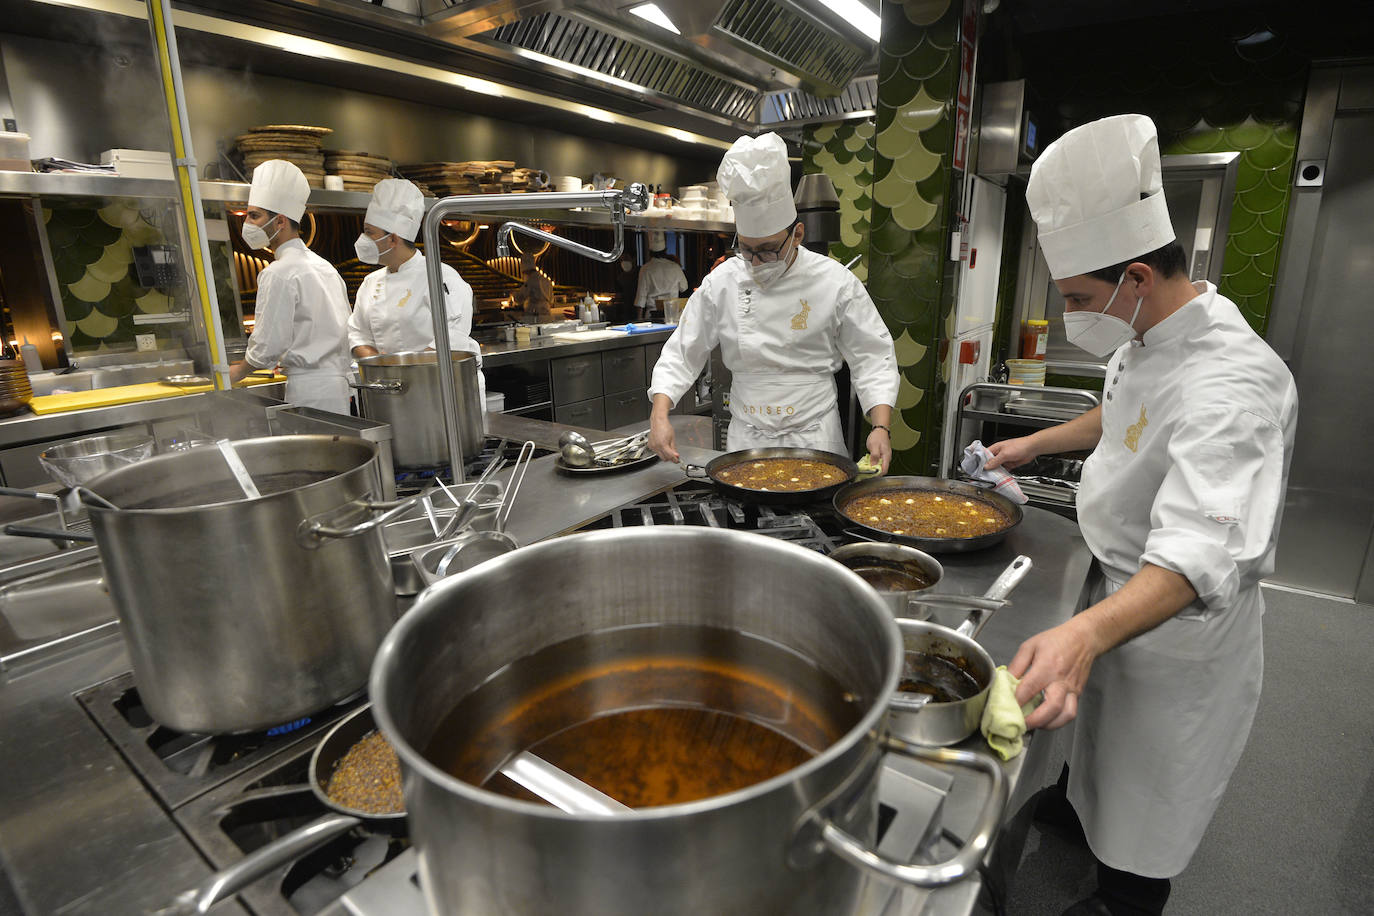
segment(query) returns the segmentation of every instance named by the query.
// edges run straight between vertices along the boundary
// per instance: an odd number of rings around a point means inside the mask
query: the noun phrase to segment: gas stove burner
[[[749,531],[784,540],[827,554],[845,540],[842,522],[828,505],[821,504],[802,506],[767,506],[741,502],[723,497],[707,484],[687,483],[639,502],[620,507],[607,516],[584,526],[583,530],[660,525],[686,525],[725,528]]]
[[[473,481],[481,475],[496,457],[504,457],[508,465],[516,461],[524,440],[515,440],[488,436],[484,439],[482,451],[476,456],[464,461],[463,474],[465,481]],[[455,483],[448,464],[430,467],[402,467],[395,471],[397,498],[403,498],[421,492],[436,479],[447,485]],[[552,454],[554,450],[536,447],[532,457],[537,458]]]
[[[80,691],[74,697],[167,810],[171,810],[297,743],[320,736],[323,730],[364,700],[359,695],[312,717],[307,717],[263,731],[232,735],[207,735],[181,732],[156,723],[143,704],[130,672]]]

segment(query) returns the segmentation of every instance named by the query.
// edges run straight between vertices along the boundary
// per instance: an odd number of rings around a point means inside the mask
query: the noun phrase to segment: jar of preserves
[[[1044,359],[1048,342],[1048,320],[1042,319],[1028,319],[1023,322],[1020,356],[1024,359]]]

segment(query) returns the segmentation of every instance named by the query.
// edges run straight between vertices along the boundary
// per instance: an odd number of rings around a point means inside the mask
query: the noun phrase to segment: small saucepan
[[[903,638],[904,662],[898,689],[889,701],[889,724],[893,734],[924,746],[949,746],[960,742],[978,730],[996,667],[989,653],[974,640],[993,612],[985,607],[976,607],[956,630],[926,621],[899,618],[897,622]],[[1017,556],[987,591],[985,598],[1002,599],[1024,578],[1033,565],[1027,556]]]
[[[158,911],[156,916],[176,916],[205,913],[216,903],[232,895],[277,868],[358,826],[367,824],[375,829],[396,832],[405,830],[405,810],[382,813],[375,813],[345,806],[330,797],[326,789],[337,765],[352,748],[377,730],[370,705],[364,705],[351,713],[333,727],[320,742],[312,755],[309,768],[309,790],[331,812],[281,837],[250,854],[232,866],[212,875],[198,886],[179,895],[171,906]]]
[[[882,597],[896,618],[927,619],[932,608],[941,607],[963,609],[980,608],[989,611],[1000,609],[1010,603],[1004,598],[995,598],[935,593],[935,588],[943,577],[943,567],[935,558],[917,549],[900,544],[881,542],[861,542],[842,546],[831,551],[830,557],[858,574]]]

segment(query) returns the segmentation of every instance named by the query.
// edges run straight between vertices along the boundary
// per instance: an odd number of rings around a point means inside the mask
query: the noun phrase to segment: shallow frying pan
[[[737,501],[767,505],[785,505],[808,504],[826,500],[841,487],[853,481],[858,475],[858,466],[853,460],[843,455],[814,449],[783,447],[770,447],[740,450],[726,453],[711,460],[704,468],[697,465],[687,465],[684,469],[688,476],[710,480],[719,493]],[[839,471],[839,479],[833,484],[820,488],[796,492],[756,490],[738,486],[721,480],[718,475],[726,469],[742,462],[772,458],[785,458],[824,462],[834,466]]]
[[[332,812],[283,836],[250,854],[232,866],[211,876],[198,886],[179,895],[171,906],[158,911],[157,916],[177,916],[205,913],[220,900],[227,898],[268,873],[357,826],[367,824],[375,829],[391,831],[405,831],[405,813],[374,814],[346,807],[329,798],[325,790],[337,763],[352,747],[376,729],[370,705],[365,705],[351,713],[332,728],[321,741],[312,755],[309,768],[309,787],[319,801]]]
[[[955,480],[913,476],[876,477],[847,485],[834,494],[833,503],[835,511],[852,525],[861,538],[906,544],[930,553],[948,553],[970,551],[990,547],[1001,542],[1022,520],[1024,514],[1020,506],[995,491]],[[1011,521],[1000,531],[972,537],[923,537],[895,534],[866,524],[847,511],[848,506],[860,497],[899,490],[917,490],[949,493],[991,504]]]

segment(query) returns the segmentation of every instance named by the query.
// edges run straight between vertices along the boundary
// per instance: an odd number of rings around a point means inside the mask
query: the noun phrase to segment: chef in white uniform
[[[433,349],[434,335],[425,257],[414,244],[424,217],[423,193],[412,182],[402,179],[383,179],[377,183],[364,216],[363,231],[355,242],[355,251],[362,262],[383,266],[366,276],[360,286],[348,324],[348,340],[353,357],[358,359],[381,354]],[[470,337],[473,318],[473,292],[452,266],[441,264],[450,350],[474,353],[477,359],[479,390],[485,398],[485,382],[481,369],[481,347]]]
[[[290,404],[349,415],[350,390],[348,383],[350,364],[347,342],[348,303],[345,283],[330,263],[309,249],[299,237],[299,225],[309,193],[309,185],[298,167],[286,160],[269,160],[254,168],[242,235],[252,250],[273,248],[274,260],[258,275],[254,326],[244,358],[230,367],[231,380],[237,382],[254,370],[280,366],[287,377],[285,397]]]
[[[801,247],[804,229],[796,217],[785,144],[775,133],[740,138],[725,155],[718,171],[719,184],[734,205],[740,254],[711,272],[688,300],[678,328],[666,343],[652,374],[650,447],[665,460],[680,461],[668,412],[695,381],[713,348],[719,345],[732,375],[728,450],[775,446],[805,447],[848,455],[841,428],[834,377],[842,362],[849,365],[852,385],[873,428],[866,442],[869,455],[886,471],[892,457],[888,426],[900,383],[892,338],[861,282],[838,262]]]
[[[1041,454],[1089,448],[1077,501],[1080,528],[1101,572],[1087,607],[1067,622],[1027,640],[1010,663],[1022,702],[1043,691],[1044,703],[1026,721],[1030,727],[1057,728],[1075,719],[1066,791],[1098,864],[1098,891],[1066,912],[1077,914],[1162,913],[1172,878],[1188,866],[1247,741],[1259,698],[1263,667],[1260,579],[1271,572],[1296,423],[1296,388],[1285,365],[1211,283],[1191,283],[1164,204],[1156,128],[1146,116],[1123,114],[1075,128],[1050,146],[1033,167],[1026,196],[1052,276],[1066,300],[1065,330],[1069,340],[1108,363],[1103,405],[1068,423],[993,445],[993,464],[1015,467]]]
[[[666,256],[666,237],[662,231],[654,230],[649,232],[648,238],[651,258],[640,268],[635,299],[638,320],[646,320],[657,298],[676,298],[685,295],[689,288],[687,279],[680,265]]]

